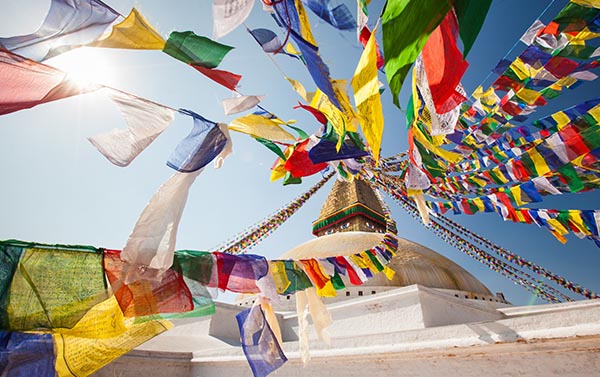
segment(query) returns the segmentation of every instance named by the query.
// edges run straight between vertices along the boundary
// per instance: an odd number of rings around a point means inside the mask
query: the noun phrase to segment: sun
[[[107,58],[105,49],[81,47],[60,55],[48,61],[53,66],[68,74],[69,77],[80,84],[89,84],[91,83],[109,85],[115,82],[117,77],[115,70],[113,69],[114,63]]]

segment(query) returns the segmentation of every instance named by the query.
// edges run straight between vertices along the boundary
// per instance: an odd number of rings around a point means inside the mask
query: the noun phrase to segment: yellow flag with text
[[[378,77],[377,74],[377,53],[375,41],[376,30],[373,30],[360,59],[351,83],[354,91],[354,96],[355,102],[359,115],[362,120],[361,124],[364,135],[369,146],[376,161],[378,161],[380,150],[384,124],[382,107],[380,98]]]
[[[105,38],[87,45],[93,47],[117,48],[126,49],[162,50],[166,43],[162,37],[134,7],[128,16],[120,23],[114,26],[109,36]]]

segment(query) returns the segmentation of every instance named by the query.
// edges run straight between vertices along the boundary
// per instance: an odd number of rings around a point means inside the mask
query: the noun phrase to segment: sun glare
[[[94,48],[87,48],[79,48],[51,59],[51,65],[63,71],[68,74],[70,78],[81,84],[95,83],[108,85],[114,83],[116,77],[116,73],[113,68],[113,62],[106,58],[106,54],[102,54],[104,49]]]

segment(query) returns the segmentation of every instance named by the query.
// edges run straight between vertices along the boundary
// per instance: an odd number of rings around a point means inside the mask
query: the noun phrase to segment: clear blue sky
[[[177,114],[173,125],[127,168],[113,166],[91,146],[86,137],[126,125],[116,107],[100,93],[91,93],[0,117],[0,173],[2,180],[0,186],[0,239],[12,238],[45,243],[85,244],[111,248],[122,248],[137,218],[153,193],[174,172],[164,164],[174,147],[190,131],[191,119]],[[179,229],[177,249],[207,250],[265,217],[313,185],[320,177],[307,178],[301,186],[285,186],[269,182],[270,167],[276,156],[247,136],[233,133],[234,153],[220,170],[206,169],[193,186]],[[159,51],[79,49],[46,63],[92,74],[109,85],[172,107],[188,108],[214,121],[229,122],[233,116],[224,116],[220,100],[230,97],[229,91]],[[545,230],[533,225],[506,223],[494,213],[475,216],[451,216],[455,220],[502,246],[591,289],[600,292],[600,250],[591,242],[570,236],[567,245],[560,244]],[[265,94],[263,106],[285,119],[297,119],[299,126],[311,133],[319,126],[301,110],[292,110],[298,98],[270,61],[242,27],[219,40],[236,48],[225,57],[220,67],[243,75],[240,91],[246,94]],[[462,81],[469,94],[513,45],[549,2],[544,0],[503,0],[494,2],[479,38],[469,56],[470,67]],[[134,4],[165,38],[172,31],[192,30],[199,35],[212,36],[211,1],[109,0],[108,4],[126,15]],[[501,291],[515,304],[534,302],[526,291],[442,242],[392,203],[392,212],[398,223],[399,235],[430,247],[453,260],[471,272],[495,292]],[[355,32],[338,32],[309,13],[320,49],[335,78],[350,79],[363,49],[356,42]],[[312,238],[311,227],[330,188],[329,184],[270,238],[251,251],[273,259],[295,245]],[[9,36],[33,32],[42,21],[49,6],[48,0],[29,0],[25,2],[5,2],[0,18],[0,36]],[[385,126],[382,156],[387,156],[406,150],[405,115],[392,105],[389,91],[383,95]],[[587,193],[548,199],[541,207],[592,209],[600,207],[599,193]],[[540,117],[552,110],[569,107],[597,94],[598,82],[592,82],[566,94],[542,111]],[[275,58],[289,76],[300,81],[310,90],[315,88],[303,66],[297,61],[282,56]],[[273,21],[261,9],[258,1],[247,23],[251,28],[264,27],[280,32]],[[567,1],[561,0],[554,3],[543,20],[547,22]],[[373,23],[384,1],[373,0],[371,15]],[[516,56],[525,46],[519,43],[509,58]],[[406,104],[408,92],[403,90],[400,103]],[[355,13],[355,1],[346,0],[350,8]]]

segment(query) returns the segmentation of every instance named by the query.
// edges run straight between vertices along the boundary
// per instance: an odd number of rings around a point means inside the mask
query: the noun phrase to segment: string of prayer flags
[[[331,4],[331,0],[302,0],[307,6],[310,9],[319,17],[335,28],[341,30],[355,29],[357,26],[352,14],[346,5],[342,3],[334,7]]]
[[[256,106],[264,99],[264,95],[249,95],[247,96],[240,96],[232,98],[224,99],[222,103],[224,110],[225,115],[230,115],[242,112],[251,109]]]
[[[385,69],[394,104],[399,107],[398,96],[402,85],[409,70],[425,43],[428,37],[441,22],[452,6],[445,0],[405,0],[388,3],[382,16],[383,47],[385,60]]]
[[[45,103],[81,94],[95,90],[100,87],[94,85],[90,86],[79,85],[68,77],[65,73],[49,66],[29,60],[6,50],[0,49],[0,82],[2,82],[2,89],[0,93],[0,115],[2,115],[29,108]]]
[[[213,23],[213,38],[218,39],[228,34],[242,24],[248,17],[254,5],[254,0],[214,0],[212,5]]]
[[[116,48],[125,49],[162,50],[165,46],[166,42],[163,38],[136,8],[132,8],[129,15],[121,22],[113,26],[110,34],[106,37],[86,45],[92,47]]]
[[[167,162],[168,166],[180,172],[187,173],[195,172],[203,168],[217,157],[224,149],[229,141],[225,134],[221,130],[218,124],[211,121],[189,110],[182,109],[179,111],[194,118],[193,127],[189,135],[184,138],[177,146]]]
[[[175,111],[171,109],[133,95],[112,89],[106,88],[104,90],[122,113],[128,125],[127,129],[117,129],[87,138],[109,161],[118,166],[123,167],[127,166],[169,126],[173,121]]]
[[[250,308],[239,313],[236,316],[241,338],[242,348],[248,362],[255,377],[265,377],[283,365],[287,360],[276,337],[265,316],[260,304],[257,303]]]
[[[51,0],[50,8],[40,28],[35,32],[31,34],[6,38],[0,38],[0,45],[16,54],[26,57],[35,61],[43,61],[75,48],[92,42],[99,38],[104,32],[117,18],[121,15],[100,0]]]
[[[384,125],[383,113],[379,90],[379,84],[377,72],[377,47],[375,43],[375,29],[367,43],[359,61],[351,83],[354,91],[354,98],[358,112],[362,118],[361,125],[366,140],[370,148],[374,159],[378,162],[381,145]]]

